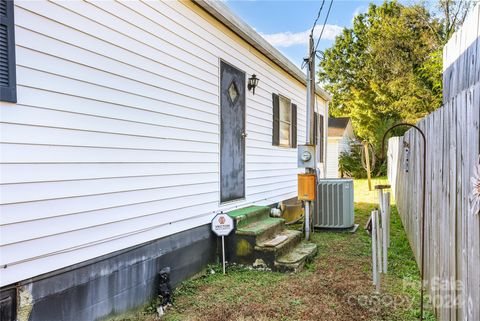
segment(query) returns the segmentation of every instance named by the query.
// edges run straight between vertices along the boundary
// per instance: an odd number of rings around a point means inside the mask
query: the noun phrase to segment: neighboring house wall
[[[343,137],[343,138],[339,140],[339,154],[346,152],[349,152],[351,148],[350,145],[351,143],[351,139],[347,137]]]
[[[272,147],[272,92],[288,96],[298,107],[298,144],[305,143],[305,87],[217,21],[193,4],[172,1],[138,2],[79,2],[15,1],[17,96],[18,104],[2,103],[1,111],[1,265],[8,265],[0,272],[2,286],[209,223],[215,212],[249,204],[271,204],[297,195],[297,149]],[[246,100],[246,200],[223,206],[219,204],[219,59],[223,59],[250,75],[254,73],[261,79],[254,95],[247,91]]]
[[[353,128],[351,120],[347,125],[344,134],[339,143],[339,154],[343,153],[344,152],[350,152],[351,148],[352,141],[355,139]]]
[[[345,130],[344,137],[351,140],[355,138],[355,136],[352,123],[350,120]]]
[[[320,157],[317,157],[317,167],[319,170],[319,174],[321,178],[325,177],[327,161],[327,147],[328,117],[324,116],[328,114],[328,102],[317,96],[316,103],[315,112],[322,116],[323,120],[323,126],[319,125],[318,132],[319,137],[318,144],[316,147],[318,149],[323,149],[323,153],[317,150],[317,155]],[[323,136],[320,132],[323,127]],[[323,139],[323,144],[321,144],[321,139]]]
[[[338,169],[339,165],[339,161],[340,139],[338,138],[328,138],[328,154],[326,155],[327,161],[327,173],[326,178],[337,178],[339,177],[339,173]]]
[[[344,132],[343,136],[339,137],[328,137],[328,144],[327,165],[327,178],[338,178],[341,176],[339,170],[339,158],[341,154],[345,152],[349,152],[351,148],[351,143],[354,138],[353,128],[351,122],[349,122]]]

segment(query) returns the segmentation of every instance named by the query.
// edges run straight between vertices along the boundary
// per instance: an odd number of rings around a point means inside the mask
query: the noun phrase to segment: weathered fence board
[[[480,321],[480,215],[471,212],[470,194],[472,189],[471,180],[474,168],[478,165],[480,154],[480,5],[477,5],[460,30],[456,32],[444,49],[444,106],[423,119],[417,124],[425,133],[427,141],[427,155],[426,172],[423,173],[423,148],[420,134],[414,129],[408,130],[404,136],[391,138],[388,145],[388,174],[401,218],[415,256],[420,267],[423,174],[426,174],[425,249],[425,278],[428,283],[426,287],[429,292],[438,320]],[[409,158],[407,167],[405,160]]]
[[[441,108],[420,122],[419,127],[426,132],[427,144],[425,238],[425,274],[432,299],[437,300],[437,312],[439,320],[480,320],[480,248],[479,215],[470,213],[469,195],[471,191],[470,179],[473,174],[473,168],[478,164],[479,148],[480,82],[470,89],[464,91]],[[413,131],[408,131],[403,138],[391,138],[389,142],[389,175],[394,191],[399,212],[416,258],[420,263],[421,247],[421,239],[423,158],[420,135]],[[408,173],[405,168],[406,154],[404,144],[410,148]],[[466,302],[453,309],[447,301],[459,300]],[[458,279],[462,288],[445,290],[445,285],[454,287]]]

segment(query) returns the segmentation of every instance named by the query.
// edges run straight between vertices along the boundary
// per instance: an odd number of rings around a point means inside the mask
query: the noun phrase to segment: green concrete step
[[[243,236],[250,236],[255,238],[257,243],[269,239],[273,236],[277,234],[284,229],[284,219],[267,217],[259,220],[254,221],[247,225],[243,226],[237,227],[236,231],[236,235]]]
[[[306,262],[316,254],[317,250],[317,245],[310,243],[302,242],[302,233],[299,231],[285,229],[285,219],[269,217],[270,208],[265,206],[252,206],[235,210],[228,213],[236,222],[236,232],[228,237],[227,244],[228,252],[230,256],[229,261],[258,267],[262,266],[267,267],[273,270],[284,272],[296,272],[301,270]]]
[[[297,272],[301,270],[307,261],[311,260],[315,256],[317,252],[317,245],[313,243],[303,242],[299,244],[288,253],[276,259],[274,267],[276,271],[287,272]]]
[[[294,248],[301,242],[302,238],[302,232],[294,230],[287,230],[285,229],[272,237],[272,238],[279,237],[287,237],[284,241],[274,246],[268,246],[268,242],[272,239],[269,239],[257,242],[257,245],[255,246],[255,250],[263,252],[273,252],[275,256],[273,257],[277,258],[281,257],[286,254]]]
[[[235,220],[237,229],[245,226],[264,218],[268,218],[270,213],[270,208],[266,206],[251,206],[239,209],[226,213]]]

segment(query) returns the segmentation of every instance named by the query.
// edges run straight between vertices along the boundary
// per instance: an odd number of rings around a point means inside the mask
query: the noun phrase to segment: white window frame
[[[293,125],[292,120],[293,116],[292,115],[292,106],[291,99],[281,95],[279,95],[279,131],[279,146],[291,148],[292,146],[292,141],[293,139],[292,134],[293,128],[292,130]],[[288,143],[285,143],[285,140],[281,138],[283,137],[282,132],[282,123],[287,125],[289,126],[288,137]],[[290,115],[289,120],[282,119],[282,115],[286,114]],[[282,107],[289,110],[287,112],[282,113]]]

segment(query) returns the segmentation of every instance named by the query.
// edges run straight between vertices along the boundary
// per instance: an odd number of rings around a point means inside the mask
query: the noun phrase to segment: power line
[[[320,18],[321,13],[325,2],[325,0],[323,0],[318,12],[317,16],[312,27],[310,34],[310,36],[314,36],[313,35],[314,30],[319,18]]]
[[[327,24],[328,19],[331,9],[333,2],[333,0],[331,0],[328,11],[327,12],[323,26],[318,40],[317,39],[317,44],[316,44],[314,52],[316,52],[321,39],[325,28],[326,22]]]
[[[322,2],[318,12],[315,20],[314,21],[312,28],[311,27],[310,37],[313,37],[313,34],[318,21],[321,15],[325,2],[325,0],[322,0]],[[302,70],[311,58],[312,52],[309,52],[307,58],[305,58],[301,66],[301,68]],[[317,43],[317,47],[318,46],[318,42],[319,42],[323,33],[323,31],[325,27],[325,22],[324,24],[321,31],[320,37]],[[330,11],[332,4],[333,0],[332,1],[330,4],[330,6],[325,21],[328,19],[328,15]],[[314,52],[316,52],[316,46]]]

